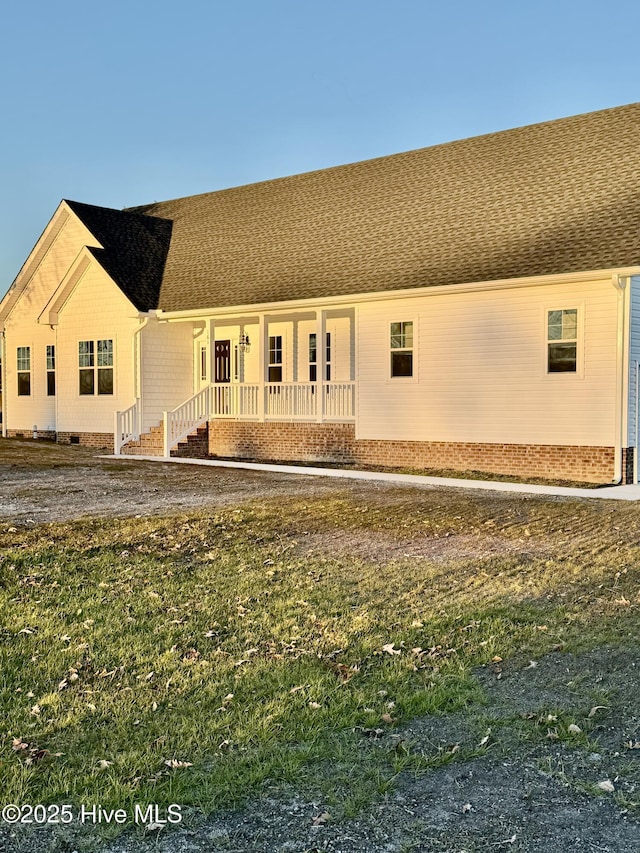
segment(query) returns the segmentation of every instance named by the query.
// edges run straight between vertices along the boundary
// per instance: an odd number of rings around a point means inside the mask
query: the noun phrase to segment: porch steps
[[[204,459],[208,457],[209,451],[209,429],[208,424],[204,424],[191,433],[174,447],[171,452],[171,457]]]
[[[121,453],[127,455],[142,455],[157,456],[161,457],[163,454],[163,429],[161,425],[151,427],[150,431],[141,435],[138,440],[129,442],[121,448]]]
[[[139,440],[129,442],[120,450],[123,455],[132,455],[163,456],[163,430],[162,425],[151,427],[149,432],[142,434]],[[170,455],[174,457],[187,458],[206,458],[208,454],[208,425],[204,425],[195,430],[173,448]]]

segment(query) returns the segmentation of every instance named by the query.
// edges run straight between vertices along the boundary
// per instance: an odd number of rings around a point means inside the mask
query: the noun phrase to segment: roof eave
[[[298,309],[307,309],[321,305],[327,307],[352,306],[359,303],[467,292],[554,285],[560,283],[584,282],[607,279],[614,275],[623,277],[640,275],[640,265],[525,277],[510,278],[490,281],[485,281],[361,293],[271,302],[167,311],[160,308],[149,313],[163,321],[179,321],[214,316],[254,313],[276,313]]]

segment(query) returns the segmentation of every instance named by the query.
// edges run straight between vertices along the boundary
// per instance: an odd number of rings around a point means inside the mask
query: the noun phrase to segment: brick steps
[[[130,455],[163,456],[163,429],[161,425],[151,427],[150,431],[141,435],[139,440],[128,442],[121,450],[122,455]],[[188,436],[171,450],[171,456],[186,458],[205,458],[208,454],[208,424],[200,427]]]
[[[207,458],[209,454],[209,433],[208,424],[205,424],[190,434],[171,451],[171,456],[181,458]]]

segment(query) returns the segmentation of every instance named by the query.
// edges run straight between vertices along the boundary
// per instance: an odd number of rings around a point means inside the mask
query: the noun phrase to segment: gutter
[[[405,298],[434,296],[479,291],[488,291],[551,285],[557,285],[561,283],[584,283],[590,281],[606,281],[615,278],[640,274],[640,266],[619,268],[613,274],[611,268],[603,270],[596,270],[468,283],[430,286],[375,292],[352,293],[343,295],[319,297],[227,306],[210,306],[206,308],[184,309],[169,311],[158,309],[148,312],[162,322],[190,321],[209,317],[213,314],[218,317],[266,313],[283,313],[290,310],[315,310],[320,304],[324,308],[355,305],[368,302],[375,302]]]

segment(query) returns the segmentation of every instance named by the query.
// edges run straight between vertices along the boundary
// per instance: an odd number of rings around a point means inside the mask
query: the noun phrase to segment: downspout
[[[6,339],[5,330],[0,331],[0,358],[1,356],[0,367],[1,373],[0,378],[0,382],[2,398],[2,437],[6,437],[7,433],[7,424],[6,405],[7,395],[6,368],[7,357],[6,350]]]
[[[622,483],[624,478],[623,461],[623,448],[625,444],[626,419],[624,415],[625,405],[625,390],[627,386],[625,379],[626,351],[626,309],[627,305],[626,292],[627,278],[614,273],[612,277],[612,282],[617,291],[617,324],[616,347],[616,386],[615,409],[614,470],[613,484],[618,485]]]
[[[132,340],[133,353],[132,354],[135,366],[134,395],[136,399],[140,401],[139,406],[139,422],[138,427],[141,434],[143,430],[143,419],[142,380],[142,367],[141,363],[142,359],[140,332],[145,328],[149,321],[151,315],[147,314],[142,320],[138,327],[134,330]]]

